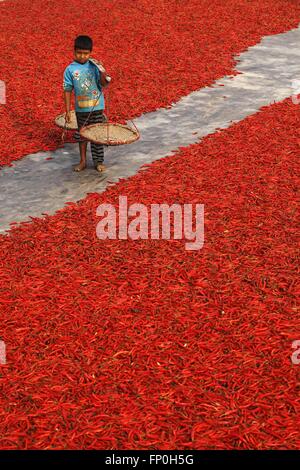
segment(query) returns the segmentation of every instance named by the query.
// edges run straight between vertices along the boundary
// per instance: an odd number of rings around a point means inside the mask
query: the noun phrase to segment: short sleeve
[[[96,77],[97,81],[100,81],[101,75],[101,73],[97,67],[96,68]]]
[[[64,91],[72,91],[72,90],[74,87],[73,82],[73,78],[69,68],[67,67],[65,70],[63,78],[63,87]]]
[[[95,77],[97,85],[99,82],[100,84],[101,73],[99,69],[95,64],[91,62],[92,63],[94,67],[93,68],[94,77]]]

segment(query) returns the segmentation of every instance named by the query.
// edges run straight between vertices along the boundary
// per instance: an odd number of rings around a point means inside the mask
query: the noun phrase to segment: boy
[[[91,38],[87,36],[79,36],[75,39],[74,48],[74,60],[65,70],[63,80],[64,97],[66,109],[66,122],[70,121],[71,94],[74,88],[75,100],[75,109],[77,120],[79,130],[84,126],[106,121],[103,113],[104,107],[104,99],[102,91],[102,87],[108,84],[106,73],[100,71],[96,65],[89,61],[90,56],[93,46],[93,42]],[[91,151],[94,164],[97,171],[101,173],[106,170],[103,164],[104,158],[104,146],[100,144],[91,143]],[[79,135],[79,131],[75,135],[75,139],[79,142],[80,156],[80,164],[75,166],[74,171],[83,171],[86,167],[86,154],[88,141]]]

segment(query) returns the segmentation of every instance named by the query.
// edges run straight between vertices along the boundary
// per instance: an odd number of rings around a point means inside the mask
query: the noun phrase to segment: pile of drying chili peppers
[[[300,117],[298,107],[287,100],[269,107],[226,130],[208,136],[202,141],[154,163],[149,168],[99,194],[91,194],[79,204],[71,203],[54,216],[33,220],[11,230],[10,235],[1,238],[0,281],[0,315],[1,335],[7,346],[7,364],[1,366],[0,449],[298,449],[300,444],[298,418],[300,409],[299,386],[300,365],[291,364],[292,342],[300,337],[299,307],[297,303],[299,268],[298,227]],[[129,203],[203,203],[205,207],[205,243],[200,251],[186,251],[183,240],[98,240],[95,231],[97,222],[96,209],[100,203],[109,202],[117,206],[119,195],[126,195]]]
[[[95,44],[93,56],[102,60],[113,79],[110,94],[110,118],[120,121],[131,119],[143,113],[167,106],[193,91],[210,84],[227,74],[235,74],[233,56],[259,42],[262,36],[279,33],[297,27],[300,16],[300,6],[298,0],[213,0],[191,0],[187,2],[176,0],[117,0],[71,0],[63,4],[57,0],[20,0],[0,2],[1,29],[0,36],[0,79],[6,84],[6,105],[0,104],[1,133],[4,138],[0,139],[0,165],[6,165],[30,153],[55,149],[61,145],[61,131],[54,126],[54,118],[64,111],[62,77],[64,69],[73,59],[73,39],[79,34],[92,35]],[[72,140],[72,134],[67,139]]]

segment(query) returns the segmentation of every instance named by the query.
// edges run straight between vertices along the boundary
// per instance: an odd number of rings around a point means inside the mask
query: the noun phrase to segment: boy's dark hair
[[[91,38],[89,36],[79,35],[75,40],[74,47],[75,51],[77,49],[81,49],[88,50],[92,51],[93,46],[93,42]]]

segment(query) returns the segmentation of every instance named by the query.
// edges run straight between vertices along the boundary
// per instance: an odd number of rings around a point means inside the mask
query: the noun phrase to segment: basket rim
[[[71,110],[70,112],[75,116],[76,122],[76,127],[67,125],[70,123],[59,124],[58,121],[59,119],[63,119],[64,118],[66,113],[64,112],[58,115],[54,120],[55,124],[59,127],[63,129],[70,130],[77,130],[78,128],[77,120],[76,118],[76,114],[75,110]]]
[[[136,141],[140,138],[140,134],[138,130],[134,129],[130,126],[117,123],[109,122],[105,122],[101,123],[96,123],[92,124],[82,127],[79,133],[81,136],[90,141],[96,143],[102,143],[105,145],[113,146],[116,145],[124,145],[132,143]],[[85,129],[89,129],[95,127],[106,127],[110,125],[116,127],[124,128],[130,131],[134,137],[134,138],[128,141],[121,140],[107,141],[109,142],[105,141],[100,142],[99,140],[91,139],[93,138],[88,138],[84,135],[82,133]]]

